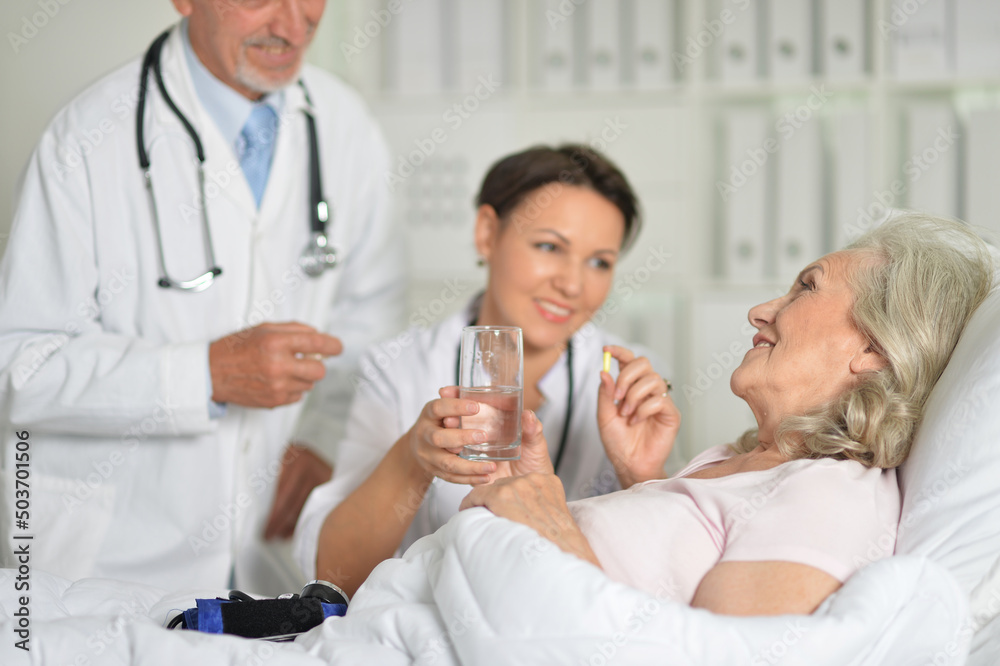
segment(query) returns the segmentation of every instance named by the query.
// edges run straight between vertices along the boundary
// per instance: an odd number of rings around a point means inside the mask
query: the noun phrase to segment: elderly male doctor
[[[383,181],[389,160],[382,138],[358,97],[335,78],[301,63],[324,9],[324,0],[172,0],[184,19],[148,57],[145,106],[139,103],[142,57],[100,80],[62,110],[46,130],[28,164],[0,277],[0,420],[3,430],[4,548],[31,534],[31,566],[69,578],[112,577],[173,589],[228,584],[265,595],[296,590],[303,583],[277,537],[288,537],[310,488],[330,477],[328,445],[339,440],[355,358],[370,342],[394,332],[401,307],[399,236],[389,227]],[[196,144],[180,116],[186,118],[204,150],[204,191],[199,181]],[[330,216],[317,223],[314,169]],[[312,155],[307,112],[314,120],[319,155]],[[148,155],[152,194],[139,163],[142,150]],[[314,241],[316,223],[328,242]],[[172,112],[164,88],[180,113]],[[300,259],[309,249],[310,267]]]

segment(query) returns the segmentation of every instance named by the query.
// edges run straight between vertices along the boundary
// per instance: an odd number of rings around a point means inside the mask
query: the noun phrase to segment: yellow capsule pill
[[[603,371],[610,374],[611,366],[611,362],[612,356],[610,352],[604,352],[603,357]]]

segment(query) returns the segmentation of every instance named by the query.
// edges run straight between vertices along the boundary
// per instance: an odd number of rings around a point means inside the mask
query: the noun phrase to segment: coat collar
[[[208,70],[195,53],[190,41],[188,20],[184,18],[179,28],[184,59],[189,71],[195,92],[201,105],[211,118],[229,145],[235,146],[239,135],[258,102],[250,100],[224,83]],[[264,96],[261,102],[271,107],[278,117],[283,112],[284,89],[275,93]]]

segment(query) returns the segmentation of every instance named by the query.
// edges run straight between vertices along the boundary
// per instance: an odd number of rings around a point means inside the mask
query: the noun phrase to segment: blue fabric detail
[[[345,616],[347,609],[347,604],[331,604],[323,602],[321,604],[324,614],[324,619],[329,617],[338,616]]]
[[[219,634],[223,634],[223,627],[221,609],[221,604],[231,603],[227,600],[215,599],[196,599],[197,611],[196,629],[201,632]]]
[[[198,611],[196,607],[183,611],[184,621],[185,627],[190,630],[198,630]]]

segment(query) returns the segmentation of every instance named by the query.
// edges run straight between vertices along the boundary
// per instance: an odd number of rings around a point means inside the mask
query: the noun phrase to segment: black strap
[[[249,638],[265,638],[303,633],[322,623],[325,618],[322,602],[317,598],[300,598],[296,594],[296,598],[252,599],[246,602],[224,603],[218,607],[222,623],[222,633]]]
[[[568,387],[567,398],[567,403],[563,427],[559,444],[553,465],[555,473],[558,474],[567,443],[573,411],[574,393],[573,350],[572,340],[568,340],[566,348],[567,378]],[[461,344],[459,347],[455,367],[455,384],[460,385]],[[470,326],[475,325],[475,319],[469,323]]]

